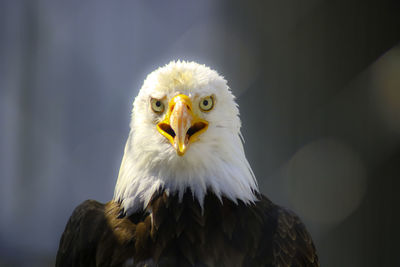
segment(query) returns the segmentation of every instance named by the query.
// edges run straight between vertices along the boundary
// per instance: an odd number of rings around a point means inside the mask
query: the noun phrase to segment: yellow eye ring
[[[202,111],[207,112],[211,110],[213,108],[214,104],[214,100],[213,96],[208,96],[203,98],[202,98],[199,103],[199,106]]]
[[[160,100],[155,98],[151,98],[150,102],[152,110],[156,113],[162,113],[164,111],[164,107],[165,107],[163,102]]]

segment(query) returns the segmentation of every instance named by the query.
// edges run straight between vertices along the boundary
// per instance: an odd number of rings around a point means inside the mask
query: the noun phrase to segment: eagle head
[[[121,202],[126,212],[130,214],[142,208],[146,207],[152,196],[159,190],[163,190],[168,194],[178,194],[182,196],[189,188],[202,206],[206,192],[211,191],[219,197],[225,196],[235,202],[240,199],[246,203],[256,200],[255,193],[258,189],[253,173],[245,156],[241,140],[239,112],[235,99],[224,78],[215,71],[205,66],[193,62],[173,61],[149,74],[145,80],[141,89],[133,104],[130,134],[127,141],[114,194],[114,200]]]

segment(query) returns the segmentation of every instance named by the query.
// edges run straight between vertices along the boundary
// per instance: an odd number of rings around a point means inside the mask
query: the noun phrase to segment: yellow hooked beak
[[[168,105],[167,113],[163,121],[157,124],[158,131],[169,140],[179,156],[183,156],[190,144],[196,141],[201,133],[205,132],[208,126],[208,122],[200,118],[193,113],[192,103],[189,97],[183,94],[179,94],[171,99]]]

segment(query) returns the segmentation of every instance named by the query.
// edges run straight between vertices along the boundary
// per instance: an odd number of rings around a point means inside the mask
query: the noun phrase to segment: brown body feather
[[[283,266],[319,266],[318,260],[312,240],[304,226],[295,214],[274,204],[264,196],[260,196],[256,203],[247,205],[242,202],[235,203],[225,198],[219,199],[210,192],[205,197],[203,210],[190,191],[185,193],[181,202],[177,195],[169,196],[161,192],[155,195],[146,210],[135,213],[128,217],[119,216],[121,212],[120,204],[112,201],[104,204],[91,200],[86,201],[76,208],[69,220],[61,239],[55,266]]]

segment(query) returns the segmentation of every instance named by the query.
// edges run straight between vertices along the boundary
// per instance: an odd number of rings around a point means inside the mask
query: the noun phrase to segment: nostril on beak
[[[190,138],[191,136],[205,128],[207,125],[206,123],[202,122],[198,122],[196,123],[190,127],[188,131],[187,132],[188,137]]]
[[[174,138],[176,134],[175,133],[175,132],[171,127],[169,124],[164,123],[160,123],[159,126],[160,129],[171,136],[173,138]]]

